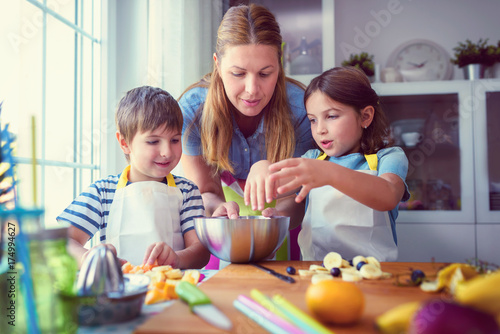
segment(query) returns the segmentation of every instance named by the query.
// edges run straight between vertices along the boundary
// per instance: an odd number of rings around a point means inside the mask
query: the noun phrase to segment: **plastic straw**
[[[304,334],[304,332],[291,323],[285,320],[248,297],[243,295],[238,296],[238,301],[239,301],[260,316],[272,322],[288,333],[293,334]]]
[[[294,321],[296,325],[310,333],[333,334],[333,332],[314,319],[291,303],[282,296],[278,295],[274,295],[272,300],[288,317]]]
[[[250,295],[254,300],[270,311],[274,313],[282,318],[287,320],[290,321],[286,315],[286,314],[282,312],[276,304],[267,296],[257,289],[256,290],[255,288],[251,290]]]
[[[266,318],[262,316],[240,301],[240,300],[236,299],[233,303],[234,307],[256,323],[271,333],[282,334],[288,334],[288,332]]]

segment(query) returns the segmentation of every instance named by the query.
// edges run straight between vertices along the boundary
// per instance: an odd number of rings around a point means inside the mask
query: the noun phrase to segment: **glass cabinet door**
[[[445,85],[441,82],[430,82],[425,84],[406,83],[402,85],[374,85],[380,97],[382,107],[388,119],[396,146],[400,146],[405,152],[409,162],[409,168],[406,181],[411,197],[407,202],[400,204],[400,222],[414,222],[423,221],[427,222],[472,223],[474,218],[472,143],[472,121],[469,113],[470,107],[470,82],[450,82]]]
[[[475,165],[476,175],[477,215],[478,223],[500,223],[500,152],[499,148],[500,138],[500,81],[496,80],[482,80],[474,83],[473,96],[474,94],[474,129],[476,134],[475,139]]]
[[[287,75],[307,85],[312,79],[320,74],[325,70],[334,67],[334,0],[289,0],[285,1],[267,0],[248,0],[249,3],[261,4],[270,10],[275,16],[280,26],[281,32],[283,39],[283,62],[286,74]],[[241,1],[234,1],[235,5],[241,3]]]

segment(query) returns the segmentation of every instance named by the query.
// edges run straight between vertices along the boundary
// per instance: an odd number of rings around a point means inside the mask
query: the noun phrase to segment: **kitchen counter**
[[[310,283],[311,278],[294,275],[297,283],[291,284],[287,283],[248,264],[231,264],[200,285],[200,289],[206,293],[215,305],[233,321],[233,328],[230,333],[268,333],[264,329],[238,311],[233,305],[233,301],[241,294],[249,296],[252,289],[256,288],[268,296],[278,294],[282,295],[296,306],[310,314],[307,310],[305,299],[305,292]],[[411,286],[396,286],[394,275],[411,273],[411,268],[423,270],[428,276],[435,274],[445,264],[437,263],[419,263],[387,262],[382,264],[382,270],[393,274],[392,278],[376,280],[364,280],[356,283],[364,293],[366,302],[363,317],[359,322],[352,326],[329,326],[335,334],[350,333],[376,333],[374,326],[374,321],[377,316],[397,305],[410,301],[421,301],[433,298],[440,295],[425,293],[419,287]],[[189,310],[188,305],[177,299],[172,305],[147,320],[136,329],[135,333],[141,334],[160,333],[219,333],[224,332],[207,323]],[[298,269],[308,269],[311,264],[321,264],[320,262],[300,261],[269,261],[260,263],[281,273],[286,274],[286,268],[291,265]],[[410,276],[400,276],[400,282],[405,282]]]

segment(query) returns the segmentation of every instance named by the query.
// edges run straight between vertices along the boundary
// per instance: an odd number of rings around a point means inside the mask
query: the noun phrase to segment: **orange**
[[[315,284],[311,284],[306,291],[305,297],[307,306],[311,313],[320,321],[324,323],[329,323],[345,325],[353,323],[360,319],[363,313],[365,304],[364,294],[358,286],[351,282],[332,280],[324,280]]]

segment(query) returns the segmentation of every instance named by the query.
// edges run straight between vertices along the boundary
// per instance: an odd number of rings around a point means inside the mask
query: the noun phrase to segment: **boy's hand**
[[[262,216],[267,217],[279,216],[280,215],[277,209],[272,207],[271,207],[264,209],[262,212]]]
[[[103,245],[114,253],[115,257],[117,254],[117,252],[115,247],[111,244],[99,244],[86,251],[82,256],[81,263],[83,263],[88,255],[91,251],[92,250],[97,247]],[[127,260],[119,258],[118,259],[118,260],[121,266],[127,262]]]
[[[179,262],[179,257],[171,247],[164,242],[157,242],[150,245],[147,249],[144,258],[143,263],[152,265],[157,259],[158,265],[170,265],[174,268],[178,268]]]
[[[226,216],[231,219],[235,219],[239,217],[239,207],[237,203],[233,201],[231,201],[227,202],[221,203],[213,213],[212,217],[215,217]]]

